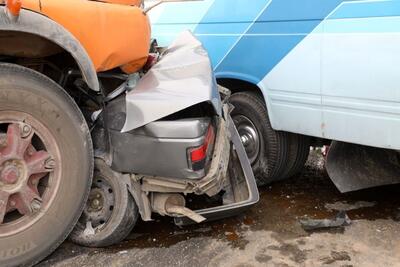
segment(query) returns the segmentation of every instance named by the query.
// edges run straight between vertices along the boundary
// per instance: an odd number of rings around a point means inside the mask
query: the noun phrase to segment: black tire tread
[[[288,178],[292,177],[298,174],[303,169],[306,162],[308,158],[310,151],[310,138],[306,136],[298,135],[297,134],[298,139],[297,144],[298,142],[298,146],[297,153],[294,165],[292,166],[287,175],[287,179]]]
[[[296,134],[288,133],[288,150],[286,162],[285,167],[281,175],[277,179],[276,181],[280,181],[286,179],[290,177],[290,173],[294,166],[295,166],[297,158],[297,154],[299,153],[299,149],[298,138]]]
[[[96,164],[94,177],[101,173],[103,177],[107,177],[107,179],[114,179],[114,185],[119,187],[122,195],[119,196],[126,200],[126,208],[124,203],[113,209],[113,213],[120,211],[124,213],[116,214],[118,219],[122,214],[122,219],[118,221],[118,225],[114,225],[113,231],[103,238],[98,237],[90,238],[83,237],[81,233],[85,230],[79,222],[70,236],[70,240],[79,245],[89,247],[104,247],[116,244],[126,238],[130,233],[136,224],[139,217],[138,207],[135,202],[128,189],[126,184],[120,174],[115,172],[108,167],[104,161],[100,159],[96,159]],[[114,193],[120,191],[113,188]]]
[[[310,145],[308,137],[297,134],[292,133],[288,133],[289,139],[289,153],[287,154],[287,158],[285,172],[279,177],[277,181],[287,179],[292,177],[299,173],[303,168],[308,158],[309,152],[309,147]]]
[[[262,149],[265,150],[264,158],[260,158],[254,166],[252,166],[257,182],[258,186],[262,186],[277,180],[283,172],[285,167],[285,162],[288,151],[287,133],[273,130],[269,118],[267,109],[262,99],[254,92],[240,92],[232,95],[230,99],[232,104],[239,103],[244,106],[251,108],[253,113],[258,117],[259,122],[253,122],[265,133],[263,134],[259,133],[260,137],[268,142],[263,141]]]
[[[81,128],[82,132],[87,140],[91,143],[92,141],[89,129],[84,117],[79,108],[75,102],[67,92],[56,83],[48,77],[40,73],[28,68],[19,65],[8,63],[0,62],[0,76],[2,73],[7,74],[13,74],[26,75],[38,81],[36,82],[42,83],[44,87],[54,89],[57,94],[64,99],[73,110],[74,115],[78,116],[81,122]],[[71,225],[53,246],[45,252],[38,256],[29,263],[24,264],[19,266],[34,266],[42,260],[49,255],[61,245],[67,238],[72,231],[82,212],[87,201],[83,201],[78,211],[73,219],[73,223]],[[93,146],[89,145],[88,147],[90,151],[87,152],[91,155],[90,173],[93,174],[94,166],[94,153]],[[87,180],[87,189],[85,193],[84,199],[87,200],[90,190],[90,186],[92,181],[90,176]]]

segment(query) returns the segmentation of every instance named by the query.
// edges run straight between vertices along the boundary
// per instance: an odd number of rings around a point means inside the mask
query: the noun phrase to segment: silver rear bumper
[[[230,115],[227,115],[225,119],[221,119],[218,129],[218,135],[212,161],[210,170],[205,177],[196,180],[184,179],[178,179],[149,176],[136,176],[136,184],[145,195],[149,195],[149,193],[178,193],[204,195],[213,196],[223,191],[224,204],[217,207],[195,210],[194,212],[206,218],[206,221],[219,219],[235,215],[258,202],[259,195],[252,169],[241,141]],[[174,216],[175,224],[180,225],[191,224],[195,222],[185,216]]]
[[[198,179],[205,176],[205,169],[194,171],[189,165],[187,152],[189,148],[201,146],[204,142],[206,133],[209,126],[212,122],[211,118],[201,118],[185,119],[169,121],[156,121],[139,128],[126,133],[122,133],[118,130],[111,130],[110,135],[113,146],[113,159],[112,168],[117,171],[125,173],[135,173],[152,176],[172,177],[182,179]]]
[[[223,188],[227,175],[230,156],[230,149],[231,147],[229,139],[228,126],[224,119],[220,118],[217,129],[217,135],[214,150],[211,161],[211,165],[206,175],[199,179],[185,179],[150,176],[144,176],[142,179],[142,190],[148,192],[186,193],[185,194],[193,193],[199,195],[207,194],[209,196],[213,196],[219,193]]]

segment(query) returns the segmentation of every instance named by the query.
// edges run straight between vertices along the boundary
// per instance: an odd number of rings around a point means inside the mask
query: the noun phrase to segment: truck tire
[[[85,207],[84,211],[75,228],[70,236],[71,241],[79,245],[90,247],[103,247],[112,245],[121,241],[129,235],[136,223],[139,217],[138,208],[128,190],[126,182],[121,175],[111,170],[101,159],[96,160],[92,189],[89,195],[89,199]]]
[[[268,111],[263,101],[255,93],[249,92],[240,92],[232,95],[230,101],[235,107],[231,114],[242,140],[254,172],[258,186],[262,186],[279,179],[284,171],[288,150],[288,137],[287,133],[273,130],[269,120]]]
[[[289,139],[289,147],[287,157],[287,161],[286,167],[283,174],[277,180],[282,180],[293,177],[300,172],[303,168],[308,158],[309,153],[310,149],[310,141],[308,137],[292,133],[288,133]]]
[[[55,250],[66,238],[72,230],[81,214],[89,192],[93,168],[93,151],[90,133],[83,115],[73,100],[61,87],[45,76],[32,70],[17,65],[0,63],[0,132],[3,138],[0,137],[0,235],[0,266],[31,266],[38,262]]]

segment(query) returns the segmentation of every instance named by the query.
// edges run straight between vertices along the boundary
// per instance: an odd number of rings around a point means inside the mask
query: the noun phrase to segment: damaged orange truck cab
[[[146,63],[149,51],[151,30],[147,15],[137,6],[141,1],[129,0],[110,0],[101,2],[85,0],[24,0],[21,7],[43,14],[61,25],[74,35],[86,50],[97,72],[106,71],[118,67],[123,67],[123,69],[133,73],[138,70]]]

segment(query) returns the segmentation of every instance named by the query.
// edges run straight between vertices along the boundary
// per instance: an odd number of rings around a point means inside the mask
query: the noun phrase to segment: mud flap
[[[238,133],[230,116],[228,116],[227,121],[233,147],[229,169],[231,175],[230,182],[232,198],[233,202],[221,206],[205,209],[197,210],[194,212],[206,218],[206,221],[210,221],[224,218],[239,214],[259,201],[259,193],[251,166],[241,141]],[[174,220],[176,225],[183,226],[181,225],[193,224],[194,222],[186,217],[175,217]]]
[[[377,186],[400,183],[400,155],[398,151],[364,146],[334,141],[331,146],[327,158],[327,171],[331,179],[339,190],[343,193]]]

